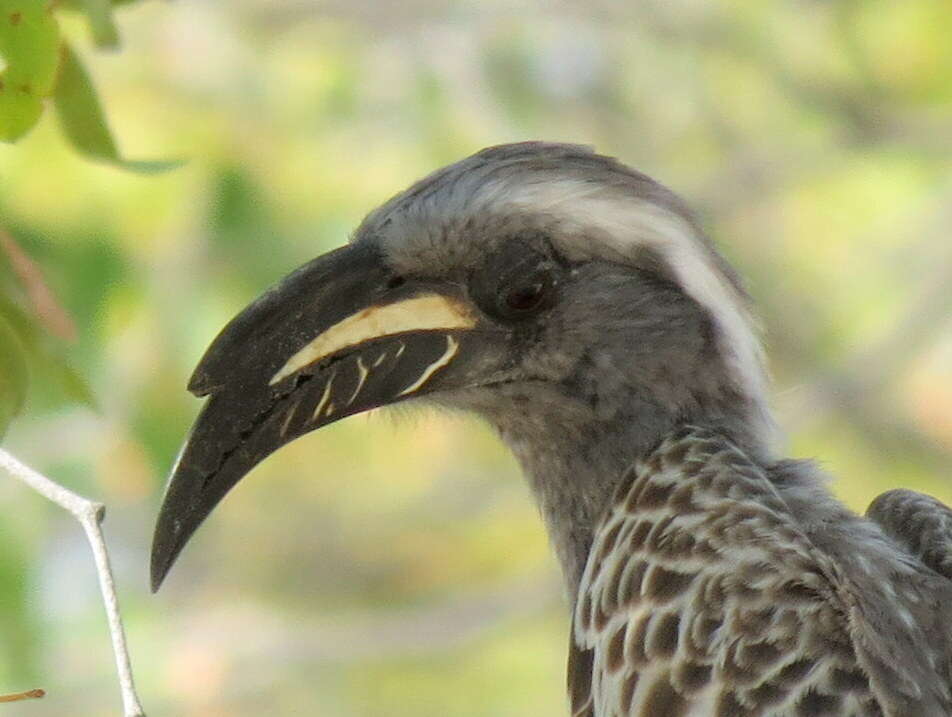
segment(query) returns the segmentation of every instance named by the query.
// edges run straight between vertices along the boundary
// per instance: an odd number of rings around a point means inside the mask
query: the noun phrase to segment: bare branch
[[[31,699],[41,698],[46,695],[44,689],[32,689],[27,691],[16,693],[0,695],[0,703],[26,700]]]
[[[0,465],[16,478],[20,480],[48,499],[70,512],[82,525],[93,552],[115,655],[125,717],[145,717],[135,689],[131,666],[106,544],[101,529],[101,524],[105,511],[103,504],[89,500],[67,489],[24,464],[0,447]]]

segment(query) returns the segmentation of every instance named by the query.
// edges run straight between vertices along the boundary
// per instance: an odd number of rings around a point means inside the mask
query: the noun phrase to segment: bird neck
[[[647,454],[680,425],[686,423],[716,430],[746,447],[752,444],[740,413],[733,418],[721,411],[679,415],[651,400],[628,397],[622,410],[615,406],[610,412],[596,405],[570,400],[553,392],[549,395],[535,394],[530,404],[524,401],[497,402],[493,411],[485,412],[520,463],[539,507],[562,570],[568,594],[574,600],[598,525],[626,471],[638,458]]]
[[[505,432],[504,437],[522,466],[541,513],[562,571],[568,595],[574,601],[598,523],[621,479],[627,465],[647,450],[647,446],[630,446],[627,452],[612,444],[603,450],[605,444],[590,443],[581,435],[560,435],[545,446]]]

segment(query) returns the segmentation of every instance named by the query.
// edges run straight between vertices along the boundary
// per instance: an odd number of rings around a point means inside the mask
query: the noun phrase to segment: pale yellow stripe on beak
[[[285,436],[289,427],[290,423],[294,416],[299,405],[299,402],[294,404],[287,413],[280,430],[280,434],[283,438]]]
[[[330,327],[293,355],[281,369],[268,382],[273,385],[290,375],[341,350],[373,339],[401,333],[423,330],[447,330],[472,328],[475,324],[474,316],[460,303],[438,294],[427,294],[391,304],[369,307],[343,319]]]
[[[357,386],[355,388],[350,398],[347,403],[348,407],[352,403],[359,394],[365,382],[369,372],[365,365],[364,365],[362,357],[358,356],[357,360],[358,378]]]
[[[417,380],[397,395],[402,396],[414,392],[424,385],[436,371],[449,364],[458,352],[459,346],[459,342],[451,335],[447,335],[447,350],[441,357],[428,366]]]
[[[322,410],[329,399],[331,391],[331,385],[337,373],[333,373],[328,380],[318,404],[312,415],[312,420],[317,421]]]

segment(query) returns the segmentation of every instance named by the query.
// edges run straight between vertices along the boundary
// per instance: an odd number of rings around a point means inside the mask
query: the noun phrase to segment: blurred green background
[[[490,144],[533,138],[589,143],[664,181],[688,199],[721,247],[744,274],[763,318],[776,385],[774,403],[794,457],[819,457],[839,495],[858,511],[884,489],[905,484],[952,502],[952,7],[947,0],[554,2],[295,0],[150,2],[126,6],[117,15],[124,48],[111,54],[93,51],[80,21],[62,23],[89,68],[126,157],[188,159],[179,170],[148,177],[89,162],[71,150],[49,115],[19,144],[0,146],[0,224],[38,264],[77,328],[75,342],[52,342],[90,387],[97,407],[76,403],[77,382],[62,376],[62,363],[33,366],[28,404],[7,435],[5,448],[109,508],[106,521],[142,700],[151,715],[498,716],[561,715],[568,622],[557,569],[517,466],[485,426],[469,418],[407,409],[352,418],[297,441],[256,470],[201,530],[157,597],[147,593],[148,543],[165,476],[199,403],[183,387],[206,344],[231,315],[289,269],[345,241],[365,212],[421,175]],[[0,477],[0,693],[42,685],[49,693],[42,701],[0,707],[0,715],[119,715],[118,691],[91,556],[76,521],[11,479]],[[17,296],[8,259],[2,259],[2,281]]]

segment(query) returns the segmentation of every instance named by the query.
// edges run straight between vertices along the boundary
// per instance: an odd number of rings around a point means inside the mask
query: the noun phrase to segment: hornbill
[[[192,533],[233,485],[269,454],[303,434],[360,411],[417,397],[474,412],[489,421],[518,458],[547,526],[573,606],[567,688],[574,716],[831,715],[926,717],[952,714],[952,542],[952,511],[929,496],[895,490],[876,499],[865,518],[852,513],[830,494],[819,471],[811,463],[780,459],[767,400],[762,351],[745,290],[677,195],[616,160],[575,145],[530,142],[491,147],[429,175],[367,216],[349,243],[298,268],[234,318],[211,344],[188,385],[192,393],[208,397],[175,465],[156,526],[151,565],[152,587],[157,589]]]

